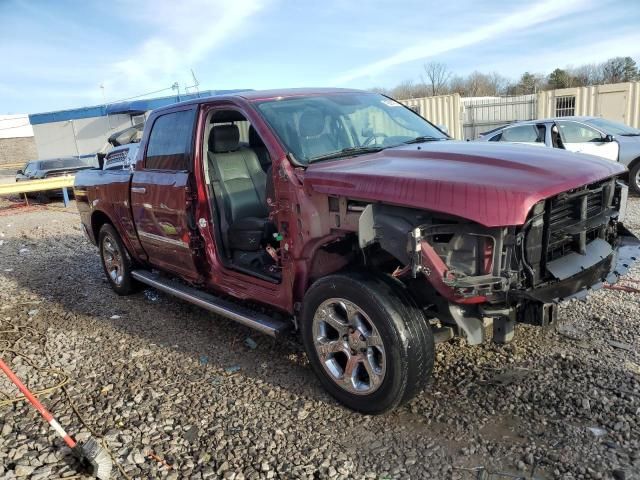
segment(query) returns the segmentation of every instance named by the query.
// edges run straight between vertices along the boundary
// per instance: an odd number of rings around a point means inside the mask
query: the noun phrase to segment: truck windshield
[[[444,133],[415,113],[401,104],[382,95],[371,93],[349,92],[269,100],[258,102],[257,108],[275,131],[282,142],[301,164],[306,164],[322,160],[358,155],[408,143],[444,140],[448,138]]]

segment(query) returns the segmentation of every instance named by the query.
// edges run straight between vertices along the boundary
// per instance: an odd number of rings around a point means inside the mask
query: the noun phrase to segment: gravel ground
[[[151,290],[119,298],[104,280],[96,249],[83,238],[76,211],[55,205],[0,213],[0,353],[34,389],[47,388],[66,380],[67,395],[60,387],[41,397],[68,430],[84,440],[89,428],[104,439],[123,470],[129,478],[221,478],[230,479],[277,478],[432,478],[436,479],[511,478],[589,478],[640,479],[640,294],[602,289],[586,301],[563,304],[557,329],[549,331],[519,325],[516,340],[508,346],[488,345],[469,347],[460,339],[438,346],[433,381],[426,391],[406,406],[384,416],[363,416],[344,409],[323,391],[296,342],[278,342]],[[0,407],[0,478],[83,478],[69,452],[24,401]],[[640,198],[630,199],[628,225],[640,234]],[[5,379],[0,379],[0,402],[17,393]],[[639,287],[640,271],[636,266],[623,284]],[[481,466],[493,474],[481,478],[473,469]],[[127,478],[114,468],[113,478]],[[84,419],[84,425],[72,409],[72,404]]]

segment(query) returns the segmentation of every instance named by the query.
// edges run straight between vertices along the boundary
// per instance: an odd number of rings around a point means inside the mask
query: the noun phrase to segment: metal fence
[[[462,139],[461,111],[462,113],[461,97],[457,94],[403,100],[399,101],[408,106],[435,125],[444,126],[450,135],[457,139]]]
[[[537,94],[529,95],[497,97],[483,97],[461,98],[463,109],[463,138],[473,140],[483,133],[512,122],[536,119],[537,111]]]

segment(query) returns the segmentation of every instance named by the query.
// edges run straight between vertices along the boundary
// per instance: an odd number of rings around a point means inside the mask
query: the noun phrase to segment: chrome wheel
[[[122,283],[124,278],[124,260],[115,240],[110,234],[107,234],[102,241],[102,256],[107,274],[115,285],[119,287]]]
[[[635,186],[636,186],[640,187],[640,169],[637,169],[635,176]]]
[[[312,329],[315,349],[323,367],[329,376],[337,385],[351,393],[360,395],[371,394],[379,388],[384,379],[386,368],[386,361],[384,345],[377,329],[365,312],[352,302],[339,298],[331,298],[322,302],[315,312]]]

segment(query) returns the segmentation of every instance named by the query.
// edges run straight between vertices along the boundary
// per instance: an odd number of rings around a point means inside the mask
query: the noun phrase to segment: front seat
[[[325,154],[335,152],[337,149],[332,138],[329,134],[323,133],[325,129],[325,116],[322,111],[316,108],[307,108],[299,118],[298,127],[301,139],[301,145],[303,152],[307,159],[319,156]]]
[[[209,141],[208,163],[222,224],[222,229],[228,249],[233,250],[257,251],[265,244],[273,227],[268,218],[268,210],[266,202],[266,175],[254,151],[249,148],[239,148],[239,131],[237,125],[216,125],[211,130]]]

